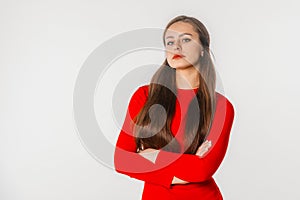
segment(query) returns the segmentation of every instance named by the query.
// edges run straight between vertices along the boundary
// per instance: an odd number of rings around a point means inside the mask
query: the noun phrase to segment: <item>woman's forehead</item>
[[[194,27],[191,24],[187,23],[178,22],[173,24],[166,30],[165,38],[166,37],[172,37],[177,36],[179,37],[185,35],[195,36],[198,35],[196,31],[195,33]]]

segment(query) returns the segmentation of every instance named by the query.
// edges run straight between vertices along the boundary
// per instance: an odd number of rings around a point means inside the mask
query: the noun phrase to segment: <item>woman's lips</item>
[[[184,57],[183,55],[175,54],[173,57],[173,59],[178,59]]]

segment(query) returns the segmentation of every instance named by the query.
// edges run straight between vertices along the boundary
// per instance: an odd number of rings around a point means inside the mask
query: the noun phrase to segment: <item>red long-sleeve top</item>
[[[230,133],[234,117],[234,108],[230,101],[220,93],[216,92],[216,110],[210,131],[206,140],[212,140],[212,145],[207,153],[202,158],[196,155],[176,153],[160,150],[154,163],[137,153],[137,147],[134,138],[131,123],[146,102],[148,95],[148,91],[149,85],[142,85],[133,94],[129,102],[127,111],[124,122],[117,141],[114,156],[114,163],[116,171],[136,179],[144,181],[144,189],[142,195],[142,200],[187,200],[201,200],[199,199],[212,200],[223,199],[220,191],[212,176],[216,171],[221,163],[225,155],[229,140]],[[183,141],[185,122],[185,116],[190,102],[198,89],[183,89],[177,88],[177,94],[176,105],[174,118],[172,119],[171,128],[172,133],[179,141],[183,148]],[[174,176],[181,179],[190,182],[186,184],[171,184]]]

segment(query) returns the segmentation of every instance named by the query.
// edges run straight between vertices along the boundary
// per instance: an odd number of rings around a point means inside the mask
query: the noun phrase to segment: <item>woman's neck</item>
[[[199,74],[198,70],[193,67],[188,67],[190,68],[180,69],[176,69],[176,80],[177,88],[186,89],[194,89],[199,87]]]

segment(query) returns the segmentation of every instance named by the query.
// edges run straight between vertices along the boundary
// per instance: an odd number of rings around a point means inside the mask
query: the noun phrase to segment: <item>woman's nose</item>
[[[181,45],[179,41],[176,41],[174,45],[174,50],[180,50],[181,49]]]

